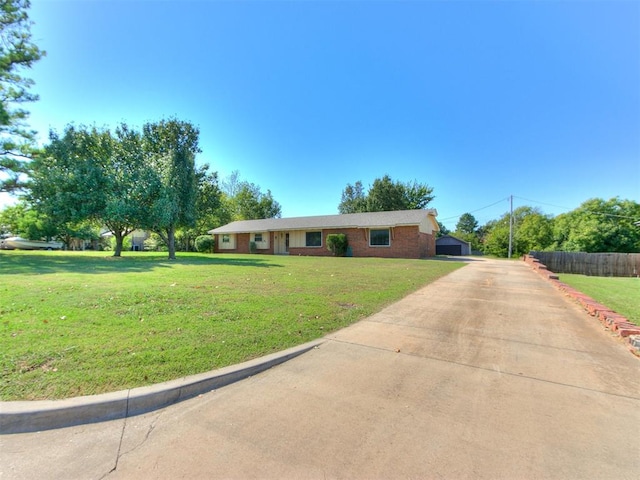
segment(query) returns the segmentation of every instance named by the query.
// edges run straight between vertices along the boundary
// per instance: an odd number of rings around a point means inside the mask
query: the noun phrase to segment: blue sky
[[[42,98],[30,106],[30,123],[45,143],[50,128],[60,131],[69,123],[113,127],[122,120],[133,126],[174,116],[200,127],[201,163],[208,163],[224,178],[237,169],[242,178],[271,191],[286,217],[336,213],[343,188],[360,180],[366,187],[385,173],[402,182],[415,181],[433,186],[440,221],[452,229],[461,213],[472,212],[481,224],[509,211],[508,196],[514,195],[514,206],[533,205],[554,216],[575,208],[590,197],[640,199],[640,2],[632,1],[299,1],[82,1],[32,0],[33,39],[48,55],[26,73],[37,82],[33,90]]]

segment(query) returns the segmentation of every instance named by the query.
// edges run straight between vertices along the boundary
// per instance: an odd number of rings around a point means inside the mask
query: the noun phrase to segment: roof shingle
[[[335,228],[356,228],[389,227],[408,225],[418,225],[429,216],[437,217],[437,212],[434,208],[425,210],[408,210],[377,212],[316,216],[235,221],[207,232],[213,234],[247,233],[292,230],[324,229]]]

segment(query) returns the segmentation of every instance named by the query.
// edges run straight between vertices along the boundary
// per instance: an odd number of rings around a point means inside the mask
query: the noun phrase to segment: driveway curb
[[[561,291],[578,303],[592,316],[597,318],[605,328],[620,337],[628,343],[629,350],[635,355],[640,356],[640,327],[628,321],[628,319],[579,291],[560,281],[559,276],[551,271],[537,259],[531,255],[525,255],[522,259],[544,278],[554,285],[554,287]]]
[[[130,417],[165,407],[238,381],[257,374],[300,355],[322,344],[325,340],[321,339],[239,364],[150,386],[97,395],[50,401],[24,401],[0,402],[0,434],[8,434],[33,432]]]

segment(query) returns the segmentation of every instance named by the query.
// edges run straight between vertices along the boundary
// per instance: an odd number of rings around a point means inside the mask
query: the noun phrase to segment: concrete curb
[[[524,255],[523,260],[533,268],[533,269],[557,288],[579,304],[592,316],[598,319],[604,327],[618,336],[626,340],[630,351],[640,357],[640,327],[628,321],[628,319],[612,310],[606,306],[599,303],[595,300],[564,283],[559,280],[559,276],[548,270],[548,268],[537,259],[530,255]]]
[[[150,386],[97,395],[50,401],[22,401],[0,402],[0,434],[26,433],[130,417],[165,407],[227,385],[257,374],[317,347],[326,340],[321,339],[263,357],[220,369]]]

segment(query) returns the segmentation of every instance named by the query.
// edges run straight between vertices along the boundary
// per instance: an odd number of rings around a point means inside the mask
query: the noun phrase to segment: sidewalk
[[[326,337],[323,344],[294,359],[255,376],[171,406],[136,417],[42,432],[0,436],[0,478],[471,478],[600,478],[633,479],[640,470],[640,439],[634,426],[640,424],[640,362],[586,313],[521,262],[484,260],[473,262],[362,321]]]

